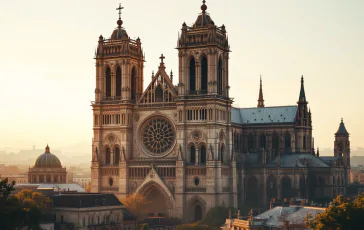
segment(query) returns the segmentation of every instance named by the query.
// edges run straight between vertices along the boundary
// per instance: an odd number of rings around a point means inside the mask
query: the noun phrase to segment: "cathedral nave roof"
[[[294,123],[297,111],[297,106],[281,106],[275,107],[253,108],[232,108],[231,119],[232,123],[239,124],[258,124],[281,123]]]
[[[280,163],[280,167],[285,168],[291,168],[295,167],[304,168],[308,167],[309,168],[326,168],[330,167],[327,163],[318,157],[314,156],[310,153],[293,153],[291,154],[281,154],[279,159]],[[269,167],[277,167],[278,159],[278,155],[276,158],[267,165]]]

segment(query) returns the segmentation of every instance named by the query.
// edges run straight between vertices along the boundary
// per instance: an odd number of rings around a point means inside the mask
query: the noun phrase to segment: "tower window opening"
[[[122,86],[121,83],[122,85],[121,80],[121,69],[118,65],[116,72],[116,81],[115,88],[116,96],[121,96],[121,90]]]
[[[110,97],[111,95],[111,72],[110,68],[107,68],[106,71],[106,97]]]
[[[208,75],[208,65],[207,58],[204,56],[201,61],[201,89],[202,93],[207,93],[207,89]]]
[[[222,95],[222,72],[223,74],[222,67],[222,61],[220,58],[218,63],[217,80],[217,93],[220,95]]]
[[[196,90],[196,72],[195,59],[193,58],[191,58],[190,63],[190,76],[189,81],[190,79],[189,85],[190,83],[190,87],[189,89],[191,93],[195,92]]]
[[[135,67],[132,68],[131,81],[131,98],[132,100],[136,99],[136,71]]]

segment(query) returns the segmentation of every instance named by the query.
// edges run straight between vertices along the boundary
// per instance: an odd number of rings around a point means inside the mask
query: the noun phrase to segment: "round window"
[[[146,149],[153,154],[158,155],[162,155],[168,152],[172,148],[175,141],[175,131],[172,124],[166,119],[161,117],[157,117],[149,120],[142,126],[141,131],[141,142]]]
[[[194,181],[195,186],[198,186],[200,182],[199,178],[197,176],[196,178],[195,176]]]

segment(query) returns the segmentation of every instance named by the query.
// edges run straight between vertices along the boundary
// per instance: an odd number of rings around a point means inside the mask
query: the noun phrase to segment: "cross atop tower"
[[[162,65],[164,62],[163,62],[165,58],[163,55],[163,53],[160,58],[161,60]]]
[[[121,7],[121,3],[119,3],[119,7],[115,9],[119,11],[118,13],[119,15],[119,19],[121,19],[121,10],[125,8],[123,7]]]

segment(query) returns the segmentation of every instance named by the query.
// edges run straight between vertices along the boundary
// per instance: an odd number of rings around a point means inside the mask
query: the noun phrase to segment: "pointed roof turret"
[[[306,100],[304,86],[304,79],[302,74],[301,81],[301,85],[299,98],[298,102],[305,102],[303,103],[307,102]]]
[[[264,108],[264,102],[263,95],[262,84],[262,80],[260,75],[260,88],[259,92],[258,103],[257,107],[260,108]]]
[[[111,39],[115,40],[117,39],[121,39],[123,38],[128,39],[128,36],[126,30],[122,27],[123,23],[123,21],[121,19],[121,10],[125,8],[123,7],[121,7],[121,3],[120,3],[118,8],[115,9],[118,10],[119,18],[117,22],[118,27],[114,30],[111,36]]]
[[[210,16],[206,11],[207,9],[206,2],[207,1],[203,0],[203,3],[201,7],[202,12],[198,17],[193,26],[194,27],[202,27],[209,26],[210,24],[214,25],[214,23]]]
[[[343,118],[341,118],[341,122],[337,131],[335,134],[336,135],[349,135],[349,133],[347,131],[343,122]]]

